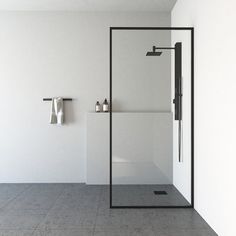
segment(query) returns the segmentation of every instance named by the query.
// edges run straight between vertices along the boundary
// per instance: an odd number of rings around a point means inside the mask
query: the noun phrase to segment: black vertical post
[[[191,31],[191,158],[192,156],[191,161],[191,204],[194,209],[194,28],[192,28]]]
[[[110,153],[110,208],[112,208],[112,29],[110,26],[110,117],[110,123],[109,121],[110,127],[110,151],[109,149]]]

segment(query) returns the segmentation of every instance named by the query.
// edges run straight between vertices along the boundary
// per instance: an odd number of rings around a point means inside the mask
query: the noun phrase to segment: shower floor
[[[172,185],[112,185],[112,205],[115,206],[189,206],[191,205],[177,189]],[[154,191],[165,191],[167,194],[155,194]]]

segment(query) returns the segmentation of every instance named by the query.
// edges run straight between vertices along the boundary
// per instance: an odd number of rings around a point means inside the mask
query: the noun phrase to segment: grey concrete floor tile
[[[50,212],[56,212],[60,213],[61,212],[79,210],[88,211],[92,211],[96,210],[99,202],[99,195],[95,195],[89,194],[87,196],[83,194],[81,195],[73,196],[63,195],[59,197],[52,208]]]
[[[5,198],[3,199],[4,198],[0,199],[0,209],[5,206],[7,205],[7,203],[11,200],[9,198]]]
[[[101,189],[99,186],[89,186],[79,185],[77,188],[76,185],[72,185],[70,189],[68,186],[68,189],[59,197],[50,211],[50,214],[63,213],[77,213],[82,211],[83,212],[96,212],[97,210],[100,199]]]
[[[28,229],[30,230],[35,229],[40,222],[45,218],[45,215],[39,215],[33,214],[35,215],[29,214],[25,214],[15,215],[7,214],[5,215],[1,215],[0,218],[0,230],[9,229],[20,230],[24,230]]]
[[[44,196],[57,195],[61,194],[65,189],[66,188],[66,184],[53,184],[47,183],[43,184],[39,183],[38,184],[34,184],[23,193],[26,195],[42,195]]]
[[[176,217],[176,218],[180,217],[189,218],[201,218],[197,212],[193,209],[189,208],[190,209],[186,208],[151,208],[149,209],[139,209],[140,212],[144,212],[142,213],[145,214],[146,217],[154,218],[171,218]]]
[[[65,185],[57,184],[54,187],[54,184],[37,184],[33,185],[9,203],[6,207],[8,209],[16,209],[41,210],[47,210],[51,208],[59,197],[63,192],[65,188]]]
[[[0,208],[1,208],[5,206],[12,200],[31,186],[30,184],[0,184]]]
[[[3,235],[17,235],[21,236],[23,232],[29,233],[35,230],[35,235],[73,235],[92,235],[91,232],[95,229],[95,235],[107,235],[111,236],[116,235],[128,235],[133,236],[137,235],[176,236],[217,236],[208,225],[195,210],[191,209],[109,209],[109,186],[97,186],[81,184],[29,184],[31,185],[12,184],[0,185],[0,232]],[[141,189],[141,197],[146,197],[145,192],[150,190],[149,186]],[[140,189],[136,188],[134,192],[127,193],[131,198],[136,190],[138,197]],[[5,206],[1,208],[1,203]],[[162,203],[165,202],[162,198]]]
[[[33,234],[33,230],[0,230],[0,236],[31,236]]]
[[[0,216],[5,215],[19,215],[17,216],[22,215],[47,215],[49,211],[50,210],[40,209],[15,209],[4,208],[0,209]]]
[[[217,236],[217,235],[213,230],[209,230],[195,229],[196,230],[190,229],[181,229],[183,230],[176,229],[172,230],[174,229],[170,230],[162,230],[162,232],[163,236]]]
[[[162,232],[160,231],[154,231],[153,229],[149,228],[143,228],[139,227],[141,228],[127,228],[114,229],[104,230],[95,230],[94,232],[94,236],[164,236]]]
[[[159,214],[153,214],[152,216],[148,215],[146,216],[150,219],[150,223],[151,223],[153,227],[160,229],[158,228],[173,229],[209,229],[209,227],[207,223],[200,217],[194,214],[178,214],[171,214],[165,215],[167,214],[163,214],[157,213]]]
[[[20,193],[24,191],[31,186],[33,185],[29,184],[0,184],[0,198],[5,197],[10,197],[15,196]]]
[[[36,230],[33,234],[33,236],[93,236],[93,229],[71,229],[67,230]]]
[[[54,204],[56,200],[58,197],[57,195],[45,196],[36,195],[32,195],[28,194],[30,195],[21,195],[15,199],[6,206],[6,209],[14,209],[18,210],[22,209],[27,210],[47,210],[51,208]]]
[[[145,216],[142,211],[131,209],[109,209],[98,213],[96,221],[96,228],[97,230],[102,229],[111,229],[123,227],[132,227],[132,228],[141,226],[145,228],[150,228],[151,224],[150,223],[150,219],[146,217]]]
[[[78,186],[74,185],[71,186],[66,188],[64,192],[64,195],[71,196],[79,196],[100,195],[100,194],[102,187],[98,185],[84,185],[78,184]]]
[[[182,195],[173,185],[113,185],[112,187],[112,191],[113,205],[116,206],[163,206],[165,205],[172,206],[176,205],[181,206],[189,206],[190,204]],[[155,196],[154,191],[166,191],[168,195],[156,195]]]
[[[67,183],[65,187],[65,192],[75,192],[84,187],[86,187],[86,184],[84,183]]]
[[[94,208],[88,208],[84,209],[83,207],[79,208],[73,208],[75,209],[69,208],[71,209],[65,208],[61,207],[63,208],[57,208],[51,209],[48,213],[49,216],[62,215],[62,216],[65,215],[77,215],[86,213],[87,214],[95,214],[96,216],[97,210],[96,208],[92,209]]]
[[[92,213],[85,212],[81,212],[77,214],[70,214],[72,213],[66,214],[48,214],[46,218],[38,225],[37,229],[41,230],[56,229],[67,229],[86,228],[92,228],[95,226],[96,218],[96,213],[92,212]]]

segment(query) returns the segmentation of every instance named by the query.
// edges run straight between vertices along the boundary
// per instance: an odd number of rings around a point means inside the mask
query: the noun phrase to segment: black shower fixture
[[[175,120],[182,120],[182,44],[181,42],[177,42],[175,45],[175,47],[160,47],[152,46],[153,50],[146,53],[146,56],[160,56],[162,53],[162,51],[155,51],[158,50],[174,50],[175,52],[175,97],[173,101],[173,102],[175,105]]]
[[[156,53],[156,49],[158,49],[154,46],[153,45],[153,50],[146,53],[146,56],[160,56],[162,53],[162,51],[157,51]]]
[[[174,50],[175,52],[175,96],[173,100],[173,102],[175,106],[175,120],[178,120],[179,122],[179,142],[178,140],[179,146],[179,163],[181,160],[181,133],[182,127],[181,129],[182,113],[182,44],[181,42],[177,42],[175,45],[175,47],[160,47],[152,46],[153,50],[146,53],[146,56],[160,56],[162,53],[162,51],[155,51],[158,50]]]
[[[175,106],[175,120],[178,120],[178,140],[179,158],[179,162],[181,162],[181,153],[182,127],[182,95],[183,97],[182,90],[182,43],[178,42],[175,45],[175,97],[173,101],[173,102]]]
[[[153,46],[152,49],[152,51],[148,51],[146,54],[146,56],[160,56],[162,53],[162,51],[157,51],[155,50],[159,50],[162,49],[160,50],[171,49],[175,49],[175,47],[159,47]]]
[[[175,120],[182,120],[182,43],[178,42],[175,45],[175,84],[175,97],[173,101],[173,102],[175,105]]]

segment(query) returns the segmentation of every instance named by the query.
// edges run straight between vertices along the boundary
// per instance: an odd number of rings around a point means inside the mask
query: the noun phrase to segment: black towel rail
[[[43,98],[43,101],[52,101],[52,98]],[[72,101],[72,98],[63,98],[63,101]]]

